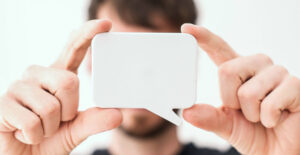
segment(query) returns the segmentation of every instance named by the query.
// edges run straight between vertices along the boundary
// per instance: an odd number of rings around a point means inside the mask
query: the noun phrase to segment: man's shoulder
[[[183,149],[181,151],[178,155],[240,155],[234,148],[230,148],[228,151],[222,152],[218,150],[214,149],[207,148],[197,147],[192,143],[187,143],[189,144],[184,145]]]
[[[182,149],[178,154],[179,155],[240,155],[234,148],[230,148],[228,151],[222,152],[214,149],[204,148],[199,147],[201,148],[196,147],[193,143],[188,143],[190,144],[185,144]],[[110,153],[105,149],[101,150],[97,150],[91,155],[110,155]]]
[[[107,149],[101,149],[103,150],[98,150],[94,151],[92,155],[110,155],[110,154]]]

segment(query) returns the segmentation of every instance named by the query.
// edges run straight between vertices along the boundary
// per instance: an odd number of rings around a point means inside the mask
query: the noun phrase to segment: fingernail
[[[185,23],[182,25],[186,25],[195,26],[195,24],[191,23]]]
[[[181,30],[183,30],[183,28],[187,26],[194,27],[195,27],[195,25],[191,23],[185,23],[181,26]]]
[[[99,23],[103,21],[103,19],[98,19],[94,21],[97,23]]]

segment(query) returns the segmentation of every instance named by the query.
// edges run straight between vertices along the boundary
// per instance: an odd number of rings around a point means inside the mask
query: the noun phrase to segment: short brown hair
[[[175,28],[180,29],[180,26],[184,23],[196,23],[197,13],[195,5],[193,0],[91,0],[88,12],[88,19],[91,20],[96,19],[98,10],[105,2],[110,2],[114,8],[120,18],[126,23],[155,29],[157,26],[153,24],[153,15],[161,15],[162,19],[166,21],[170,25]]]

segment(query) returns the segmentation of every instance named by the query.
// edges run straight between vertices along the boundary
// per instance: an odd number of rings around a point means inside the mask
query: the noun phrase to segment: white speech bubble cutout
[[[192,106],[196,100],[197,61],[198,48],[197,43],[194,37],[188,34],[178,33],[143,33],[110,32],[99,34],[95,36],[92,42],[92,64],[93,98],[94,102],[100,107],[105,108],[144,108],[177,125],[181,124],[181,118],[172,110],[179,108],[187,108]]]

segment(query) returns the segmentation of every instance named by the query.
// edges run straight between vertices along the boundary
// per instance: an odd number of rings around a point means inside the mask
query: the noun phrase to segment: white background
[[[245,0],[241,1],[235,0],[198,0],[197,5],[199,9],[201,24],[222,37],[241,55],[249,55],[257,53],[264,53],[272,57],[275,63],[286,66],[293,75],[300,76],[300,63],[299,59],[300,53],[300,0]],[[24,70],[31,64],[36,64],[47,66],[56,59],[68,38],[70,32],[74,29],[78,28],[85,19],[88,1],[83,0],[0,0],[0,94],[3,94],[11,82],[19,78]],[[198,101],[212,104],[217,106],[221,104],[219,97],[217,81],[217,69],[210,61],[204,53],[201,53],[199,78]],[[195,128],[185,122],[180,128],[179,136],[183,142],[194,141],[197,145],[215,147],[222,149],[226,148],[227,144],[215,135]],[[76,149],[73,153],[76,154],[89,153],[93,148],[100,147],[104,147],[109,140],[110,131],[90,138]],[[85,71],[84,65],[82,65],[79,74],[81,81],[81,94],[80,109],[85,109],[92,106],[90,95],[90,88],[89,77]]]

